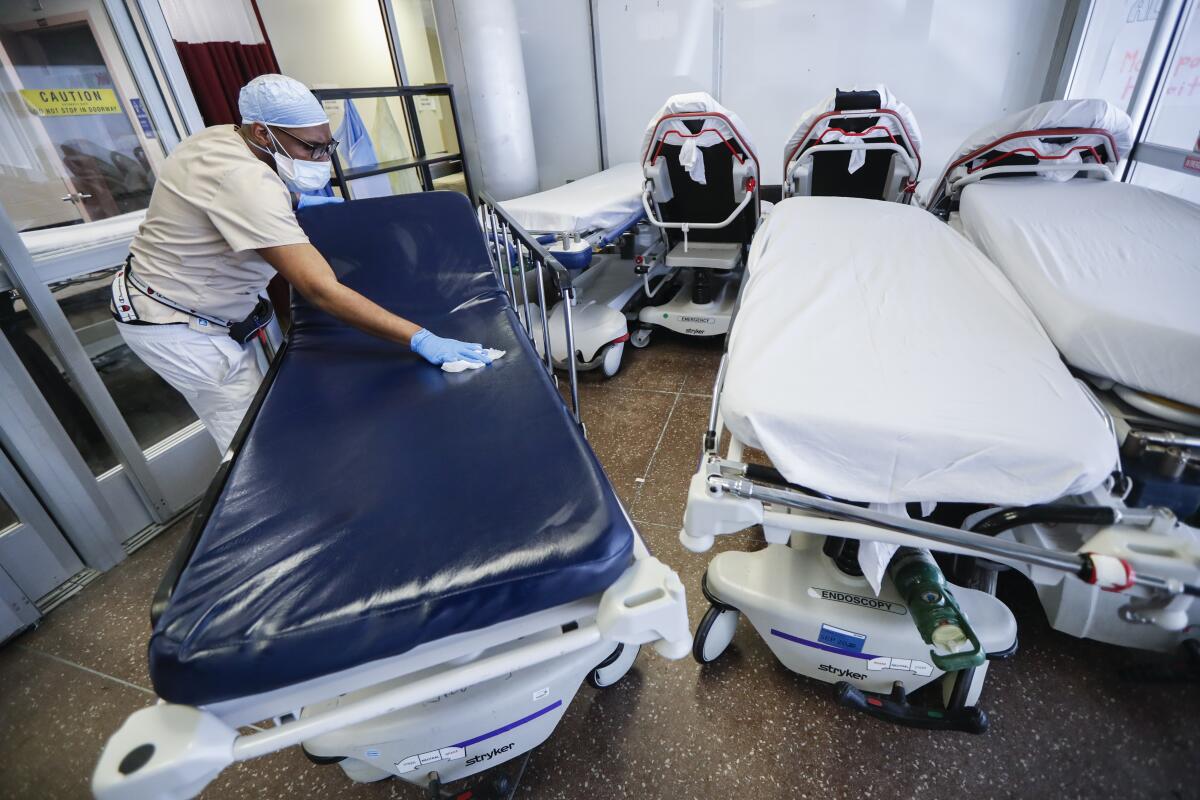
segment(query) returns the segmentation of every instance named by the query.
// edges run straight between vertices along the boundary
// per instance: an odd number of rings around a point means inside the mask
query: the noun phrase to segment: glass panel
[[[454,161],[437,164],[431,166],[434,188],[438,190],[447,190],[467,194],[467,187],[461,161]]]
[[[0,3],[0,141],[0,198],[19,231],[92,222],[144,209],[148,204],[157,166],[165,155],[100,0],[60,0],[41,3]]]
[[[392,0],[392,4],[408,83],[414,85],[446,82],[444,64],[441,52],[432,0]]]
[[[1137,162],[1130,179],[1131,183],[1169,193],[1194,203],[1200,204],[1200,175],[1192,175],[1144,163]]]
[[[1095,4],[1081,47],[1077,68],[1070,90],[1070,96],[1074,98],[1101,98],[1128,110],[1134,88],[1144,64],[1144,57],[1150,43],[1162,0],[1103,0]]]
[[[313,89],[395,86],[396,82],[386,32],[377,0],[258,0],[257,4],[269,39],[283,73],[303,82]],[[372,108],[359,111],[373,112]]]
[[[350,101],[325,101],[325,108],[335,126],[335,135],[342,143],[337,153],[341,168],[350,174],[354,170],[399,162],[404,163],[410,162],[416,157],[405,124],[406,119],[402,98],[389,97],[385,98],[363,98]],[[422,191],[419,174],[413,168],[361,178],[349,181],[352,195],[356,199]],[[361,125],[351,125],[345,121],[347,109],[351,109],[361,120]]]
[[[449,97],[445,95],[417,95],[413,99],[427,156],[433,157],[442,154],[457,154],[459,151],[452,109]]]
[[[121,339],[109,310],[111,271],[87,275],[52,287],[53,294],[141,447],[148,448],[196,421],[196,417],[184,398],[137,358]],[[83,402],[78,391],[48,345],[45,334],[35,323],[16,291],[0,295],[0,329],[6,335],[50,406],[94,473],[98,475],[117,465],[118,461]]]
[[[19,521],[12,509],[5,501],[3,497],[0,497],[0,533],[16,525]]]
[[[1200,152],[1200,4],[1193,3],[1189,16],[1185,22],[1175,51],[1165,68],[1164,83],[1160,88],[1159,98],[1145,139],[1151,143]]]

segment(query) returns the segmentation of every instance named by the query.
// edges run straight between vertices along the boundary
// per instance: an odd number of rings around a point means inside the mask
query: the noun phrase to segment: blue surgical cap
[[[264,74],[253,79],[240,90],[238,105],[243,124],[258,122],[284,127],[306,127],[330,122],[321,104],[304,84],[292,78],[279,74]]]

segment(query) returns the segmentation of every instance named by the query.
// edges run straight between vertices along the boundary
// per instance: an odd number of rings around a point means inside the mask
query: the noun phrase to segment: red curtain
[[[241,122],[237,102],[240,88],[251,79],[261,74],[281,72],[269,43],[250,45],[233,42],[188,43],[176,41],[175,44],[185,72],[203,118],[207,126]]]

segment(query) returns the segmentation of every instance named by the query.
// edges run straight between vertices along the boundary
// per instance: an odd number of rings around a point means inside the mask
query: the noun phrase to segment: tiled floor
[[[992,665],[983,701],[993,728],[983,737],[907,730],[855,715],[832,704],[829,686],[793,675],[780,667],[748,625],[741,625],[730,652],[703,669],[690,659],[670,663],[647,651],[626,679],[604,692],[583,687],[553,737],[533,753],[519,796],[526,798],[908,798],[1200,797],[1200,694],[1196,686],[1151,684],[1123,678],[1131,666],[1163,664],[1167,659],[1069,638],[1049,629],[1030,590],[1015,579],[1002,582],[1001,594],[1017,611],[1022,647],[1014,659]],[[0,798],[86,798],[90,772],[104,740],[130,712],[153,702],[145,662],[149,599],[187,521],[183,522],[51,614],[41,627],[0,648]],[[592,373],[581,377],[582,404],[590,440],[651,549],[678,570],[688,589],[693,625],[706,607],[697,585],[711,554],[691,555],[676,542],[689,475],[695,466],[720,350],[717,346],[661,335],[646,351],[628,351],[622,373],[609,382]],[[362,786],[349,783],[337,767],[315,767],[294,750],[230,768],[205,791],[205,798],[419,798],[421,794],[398,780]],[[716,550],[757,548],[759,540],[749,533],[719,540]]]

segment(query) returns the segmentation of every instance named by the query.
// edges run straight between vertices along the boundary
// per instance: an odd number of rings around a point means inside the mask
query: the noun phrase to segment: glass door
[[[79,466],[105,510],[111,538],[131,550],[145,530],[153,532],[201,494],[219,460],[215,446],[182,397],[135,357],[121,339],[109,310],[108,287],[148,206],[157,171],[178,136],[153,71],[126,4],[120,0],[41,0],[35,3],[0,3],[0,186],[0,332],[52,418],[49,425],[62,431],[74,452],[64,457]]]
[[[1149,117],[1133,155],[1133,167],[1128,179],[1132,183],[1163,191],[1200,204],[1200,3],[1193,0],[1186,4],[1177,33],[1162,67]]]
[[[7,619],[0,613],[0,641],[12,633],[11,626],[17,623],[22,627],[37,619],[41,608],[53,603],[61,592],[60,587],[67,585],[85,569],[82,561],[4,452],[0,449],[0,574],[0,594],[6,602],[6,610],[16,619]]]

